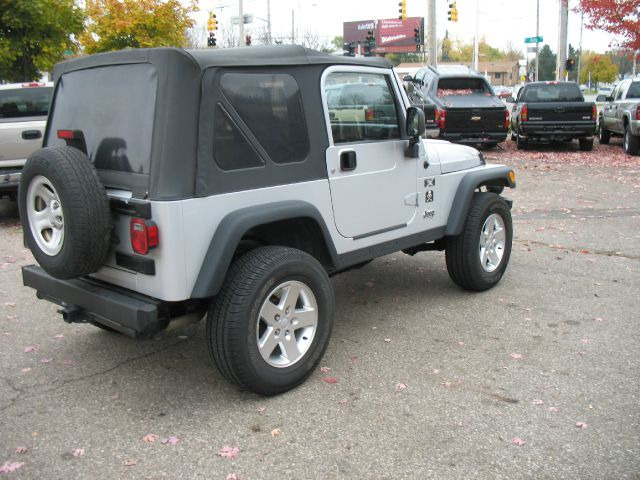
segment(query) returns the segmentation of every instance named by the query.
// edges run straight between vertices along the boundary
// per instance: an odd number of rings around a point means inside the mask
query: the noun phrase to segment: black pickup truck
[[[512,111],[511,126],[512,131],[511,138],[517,142],[518,149],[526,149],[532,142],[540,142],[571,141],[577,137],[580,150],[589,151],[593,149],[593,138],[596,126],[597,112],[595,102],[585,102],[583,96],[575,82],[551,82],[535,82],[527,84],[520,90]]]
[[[436,67],[430,66],[419,70],[414,77],[404,79],[413,83],[436,107],[436,121],[440,132],[439,137],[456,143],[483,145],[493,147],[506,139],[509,125],[509,114],[504,103],[498,99],[485,78],[467,67],[446,65]]]

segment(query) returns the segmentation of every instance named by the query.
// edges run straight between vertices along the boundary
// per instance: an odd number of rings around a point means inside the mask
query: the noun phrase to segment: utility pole
[[[560,0],[559,21],[559,29],[558,46],[556,72],[556,80],[561,81],[565,80],[567,53],[567,38],[568,16],[568,0]]]
[[[582,12],[581,17],[580,39],[579,44],[579,54],[578,58],[577,75],[576,80],[579,85],[580,83],[581,61],[582,55],[582,45],[583,23],[583,18],[584,14]]]
[[[636,50],[634,53],[633,60],[633,78],[635,78],[636,74],[636,63],[638,55],[640,52],[640,50]]]
[[[435,0],[428,0],[428,38],[427,42],[428,46],[429,65],[433,66],[437,66],[437,41],[436,18],[436,9]]]
[[[244,22],[243,4],[243,0],[238,0],[239,16],[239,45],[240,47],[245,46]]]
[[[475,16],[476,14],[474,42],[473,61],[474,69],[477,73],[478,69],[479,43],[479,0],[476,0],[475,5],[476,3],[476,9]]]
[[[272,35],[271,26],[272,28],[271,21],[271,15],[270,0],[267,0],[267,41],[268,45],[272,45]]]
[[[535,68],[535,81],[539,81],[539,43],[536,39],[536,45]],[[537,0],[536,27],[536,37],[538,40],[539,36],[539,0]],[[528,61],[528,54],[527,56],[527,63]],[[527,68],[528,71],[528,65]]]
[[[294,9],[292,9],[291,18],[291,43],[294,44],[295,44],[295,13]]]

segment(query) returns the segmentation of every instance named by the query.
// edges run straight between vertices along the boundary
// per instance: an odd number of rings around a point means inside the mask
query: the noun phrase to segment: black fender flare
[[[474,192],[480,186],[484,185],[507,186],[511,188],[516,188],[515,177],[511,168],[504,166],[490,168],[468,172],[463,178],[459,184],[449,215],[445,232],[446,236],[454,236],[460,234],[464,226],[471,203]]]
[[[252,228],[262,225],[278,221],[296,218],[309,218],[315,221],[321,229],[333,266],[337,264],[337,254],[331,236],[319,211],[313,205],[303,201],[284,201],[243,208],[230,213],[222,219],[213,236],[203,262],[191,295],[192,298],[208,298],[217,294],[221,287],[238,245],[244,234]]]

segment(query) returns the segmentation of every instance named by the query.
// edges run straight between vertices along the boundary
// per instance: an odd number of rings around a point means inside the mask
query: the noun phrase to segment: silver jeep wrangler
[[[38,297],[57,303],[66,322],[83,322],[136,337],[150,336],[173,323],[207,319],[206,335],[210,353],[223,376],[241,387],[265,395],[279,394],[302,383],[321,359],[331,335],[334,297],[330,276],[393,252],[444,251],[451,280],[464,289],[482,291],[496,285],[508,265],[512,240],[511,202],[500,197],[504,187],[515,188],[514,172],[506,167],[485,164],[482,154],[471,148],[423,138],[424,111],[411,105],[387,60],[329,56],[297,46],[192,51],[166,48],[122,51],[75,59],[56,65],[54,95],[43,146],[28,159],[21,178],[19,204],[25,239],[40,266],[23,267],[23,284],[36,289]]]

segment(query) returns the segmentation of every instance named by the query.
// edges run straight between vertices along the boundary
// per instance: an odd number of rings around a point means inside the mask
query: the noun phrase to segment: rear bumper
[[[521,124],[520,129],[522,136],[537,138],[552,140],[555,139],[578,138],[593,137],[596,130],[596,121],[587,123],[575,124]]]
[[[507,137],[507,130],[503,132],[475,133],[463,133],[441,132],[439,138],[455,143],[470,144],[476,144],[497,143],[505,141]]]
[[[38,298],[45,299],[62,307],[59,311],[66,322],[97,322],[132,337],[149,336],[167,327],[170,319],[170,311],[168,303],[113,286],[93,279],[86,278],[70,280],[61,280],[51,277],[40,267],[33,265],[22,267],[23,284],[36,290]]]

